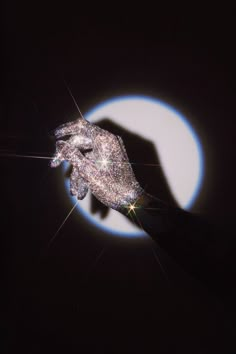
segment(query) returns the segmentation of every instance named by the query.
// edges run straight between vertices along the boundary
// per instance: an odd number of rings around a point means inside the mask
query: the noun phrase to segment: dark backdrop
[[[64,80],[68,83],[82,111],[86,111],[95,103],[118,94],[144,94],[164,100],[187,115],[201,139],[205,156],[205,177],[200,196],[193,209],[203,214],[222,229],[222,239],[227,240],[228,234],[235,226],[234,215],[235,190],[234,183],[234,107],[235,87],[234,28],[230,10],[215,9],[162,9],[156,10],[146,5],[130,7],[115,3],[108,8],[90,4],[87,9],[69,4],[45,6],[39,3],[26,4],[6,2],[3,6],[2,37],[2,63],[3,91],[1,129],[1,154],[9,153],[50,156],[54,151],[54,142],[48,133],[61,123],[77,118],[77,112],[65,87]],[[227,311],[216,297],[182,271],[164,252],[157,251],[165,272],[161,268],[153,254],[154,243],[148,239],[136,241],[116,238],[99,232],[82,220],[77,213],[73,213],[49,248],[48,243],[71,208],[64,190],[61,170],[50,170],[47,160],[1,157],[2,196],[3,284],[4,301],[2,308],[2,340],[3,352],[46,353],[133,353],[229,353],[231,348],[229,315],[234,322],[233,302]]]

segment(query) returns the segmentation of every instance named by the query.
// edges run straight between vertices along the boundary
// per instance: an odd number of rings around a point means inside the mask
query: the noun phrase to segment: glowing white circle
[[[128,130],[145,138],[152,142],[157,150],[164,174],[167,180],[170,189],[178,205],[185,209],[190,209],[194,202],[198,194],[201,185],[203,174],[203,156],[201,146],[198,137],[188,122],[185,117],[168,105],[154,99],[142,96],[126,96],[108,100],[98,105],[93,109],[84,115],[86,119],[94,123],[98,122],[106,117]],[[145,233],[129,222],[125,216],[111,209],[107,217],[102,219],[99,213],[92,215],[90,211],[91,197],[89,193],[84,200],[79,202],[77,209],[86,219],[105,231],[119,236],[132,237],[143,236]],[[69,194],[69,182],[67,178],[66,183],[66,188]],[[70,197],[74,204],[75,197]]]

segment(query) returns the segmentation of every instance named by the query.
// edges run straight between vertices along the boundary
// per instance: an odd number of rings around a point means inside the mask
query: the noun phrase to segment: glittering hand
[[[80,118],[75,121],[67,123],[57,128],[54,133],[57,139],[68,137],[68,140],[57,140],[56,145],[56,152],[51,163],[51,167],[58,167],[63,160],[69,161],[72,165],[72,172],[70,178],[70,188],[71,194],[77,196],[78,199],[83,199],[86,195],[89,188],[97,199],[107,206],[117,210],[130,207],[143,194],[143,190],[140,186],[135,177],[127,156],[126,150],[121,137],[117,136],[90,123],[83,118]]]

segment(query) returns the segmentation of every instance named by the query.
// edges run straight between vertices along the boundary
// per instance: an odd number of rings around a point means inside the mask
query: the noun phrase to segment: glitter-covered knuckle
[[[77,120],[60,125],[59,127],[55,129],[54,134],[57,139],[70,135],[77,135],[83,133],[87,127],[90,123],[86,121],[86,120],[82,118],[78,118]]]

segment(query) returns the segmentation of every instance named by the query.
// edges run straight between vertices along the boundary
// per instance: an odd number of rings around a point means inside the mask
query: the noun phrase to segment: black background
[[[227,239],[228,232],[234,227],[235,180],[234,175],[234,107],[235,85],[234,27],[230,9],[219,9],[180,8],[156,9],[146,5],[131,7],[117,3],[104,7],[90,3],[87,9],[67,4],[46,6],[35,3],[28,4],[5,2],[3,9],[2,45],[4,62],[2,66],[3,82],[3,98],[1,128],[1,153],[11,153],[50,156],[54,150],[54,142],[49,132],[63,122],[77,118],[77,112],[62,80],[67,81],[83,113],[101,100],[121,94],[143,94],[162,99],[187,115],[201,139],[205,156],[205,177],[200,195],[193,210],[202,213],[223,229],[222,239]],[[163,251],[159,255],[166,272],[164,274],[153,254],[154,243],[148,239],[136,241],[115,238],[97,231],[82,220],[75,212],[63,227],[54,243],[48,248],[49,241],[71,208],[63,186],[63,178],[60,170],[50,170],[47,160],[20,159],[1,156],[3,267],[5,276],[2,285],[4,295],[2,325],[3,352],[46,353],[62,352],[73,353],[229,353],[231,346],[228,319],[235,320],[233,304],[226,310],[216,297],[184,273]]]

